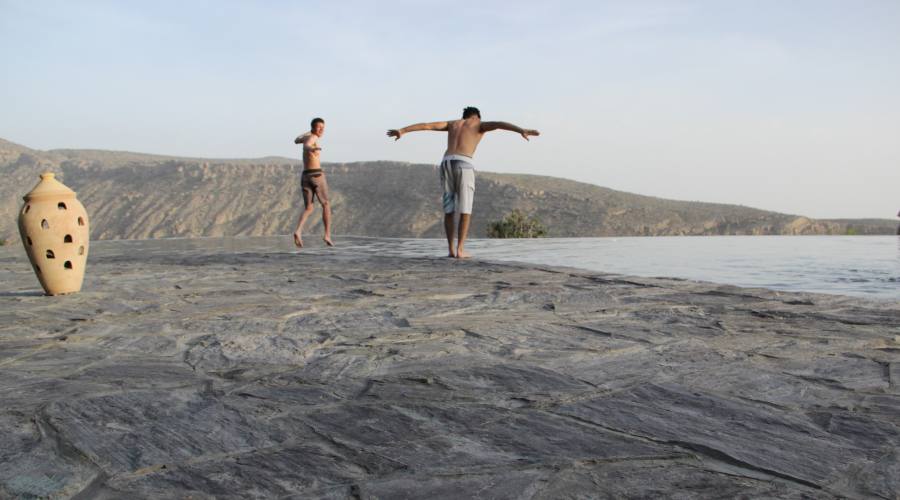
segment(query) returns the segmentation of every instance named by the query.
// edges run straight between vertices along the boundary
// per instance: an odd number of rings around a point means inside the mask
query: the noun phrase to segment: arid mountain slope
[[[37,151],[0,139],[0,215],[0,239],[18,241],[15,219],[24,195],[37,181],[41,171],[55,171],[61,180],[77,191],[92,218],[92,238],[101,239],[283,234],[291,232],[302,205],[299,180],[301,169],[299,161],[273,157],[254,160],[221,160],[172,157],[134,153],[90,150]],[[551,236],[774,234],[894,234],[895,228],[891,220],[817,220],[733,205],[677,201],[637,195],[558,178],[479,172],[472,236],[485,236],[487,225],[516,208],[541,219]],[[331,190],[336,234],[400,237],[434,237],[441,236],[440,195],[436,172],[432,166],[389,162],[325,164]],[[310,231],[320,230],[317,210]]]

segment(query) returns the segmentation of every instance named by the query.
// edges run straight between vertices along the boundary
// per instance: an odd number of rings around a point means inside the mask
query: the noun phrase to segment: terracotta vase
[[[76,198],[76,193],[55,179],[54,173],[45,173],[40,176],[42,180],[23,198],[25,202],[19,214],[18,225],[22,241],[33,268],[43,288],[48,295],[57,295],[78,292],[81,288],[85,272],[89,243],[89,228],[87,214],[83,206]]]

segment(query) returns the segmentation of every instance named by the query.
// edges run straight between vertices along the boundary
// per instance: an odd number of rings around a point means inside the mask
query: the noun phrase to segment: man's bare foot
[[[456,258],[456,254],[451,251],[452,252],[449,252],[447,257],[450,258]]]
[[[295,232],[293,235],[295,245],[298,247],[302,248],[303,247],[303,243],[301,234],[299,232]]]
[[[456,256],[456,258],[461,259],[466,259],[471,257],[472,256],[463,250],[458,250]]]
[[[323,237],[323,239],[324,243],[325,242],[327,246],[332,247],[334,246],[334,244],[331,239],[330,236],[327,236]]]

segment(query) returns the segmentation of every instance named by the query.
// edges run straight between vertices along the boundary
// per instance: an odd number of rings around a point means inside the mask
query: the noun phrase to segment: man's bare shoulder
[[[480,134],[482,133],[481,126],[481,122],[473,122],[465,120],[460,120],[462,123],[462,127],[474,133]]]

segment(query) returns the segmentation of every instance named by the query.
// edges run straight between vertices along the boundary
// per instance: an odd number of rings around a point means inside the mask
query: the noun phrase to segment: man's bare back
[[[481,130],[481,121],[476,117],[471,118],[451,121],[447,122],[448,142],[445,154],[458,154],[470,157],[474,157],[475,152],[484,134]]]

